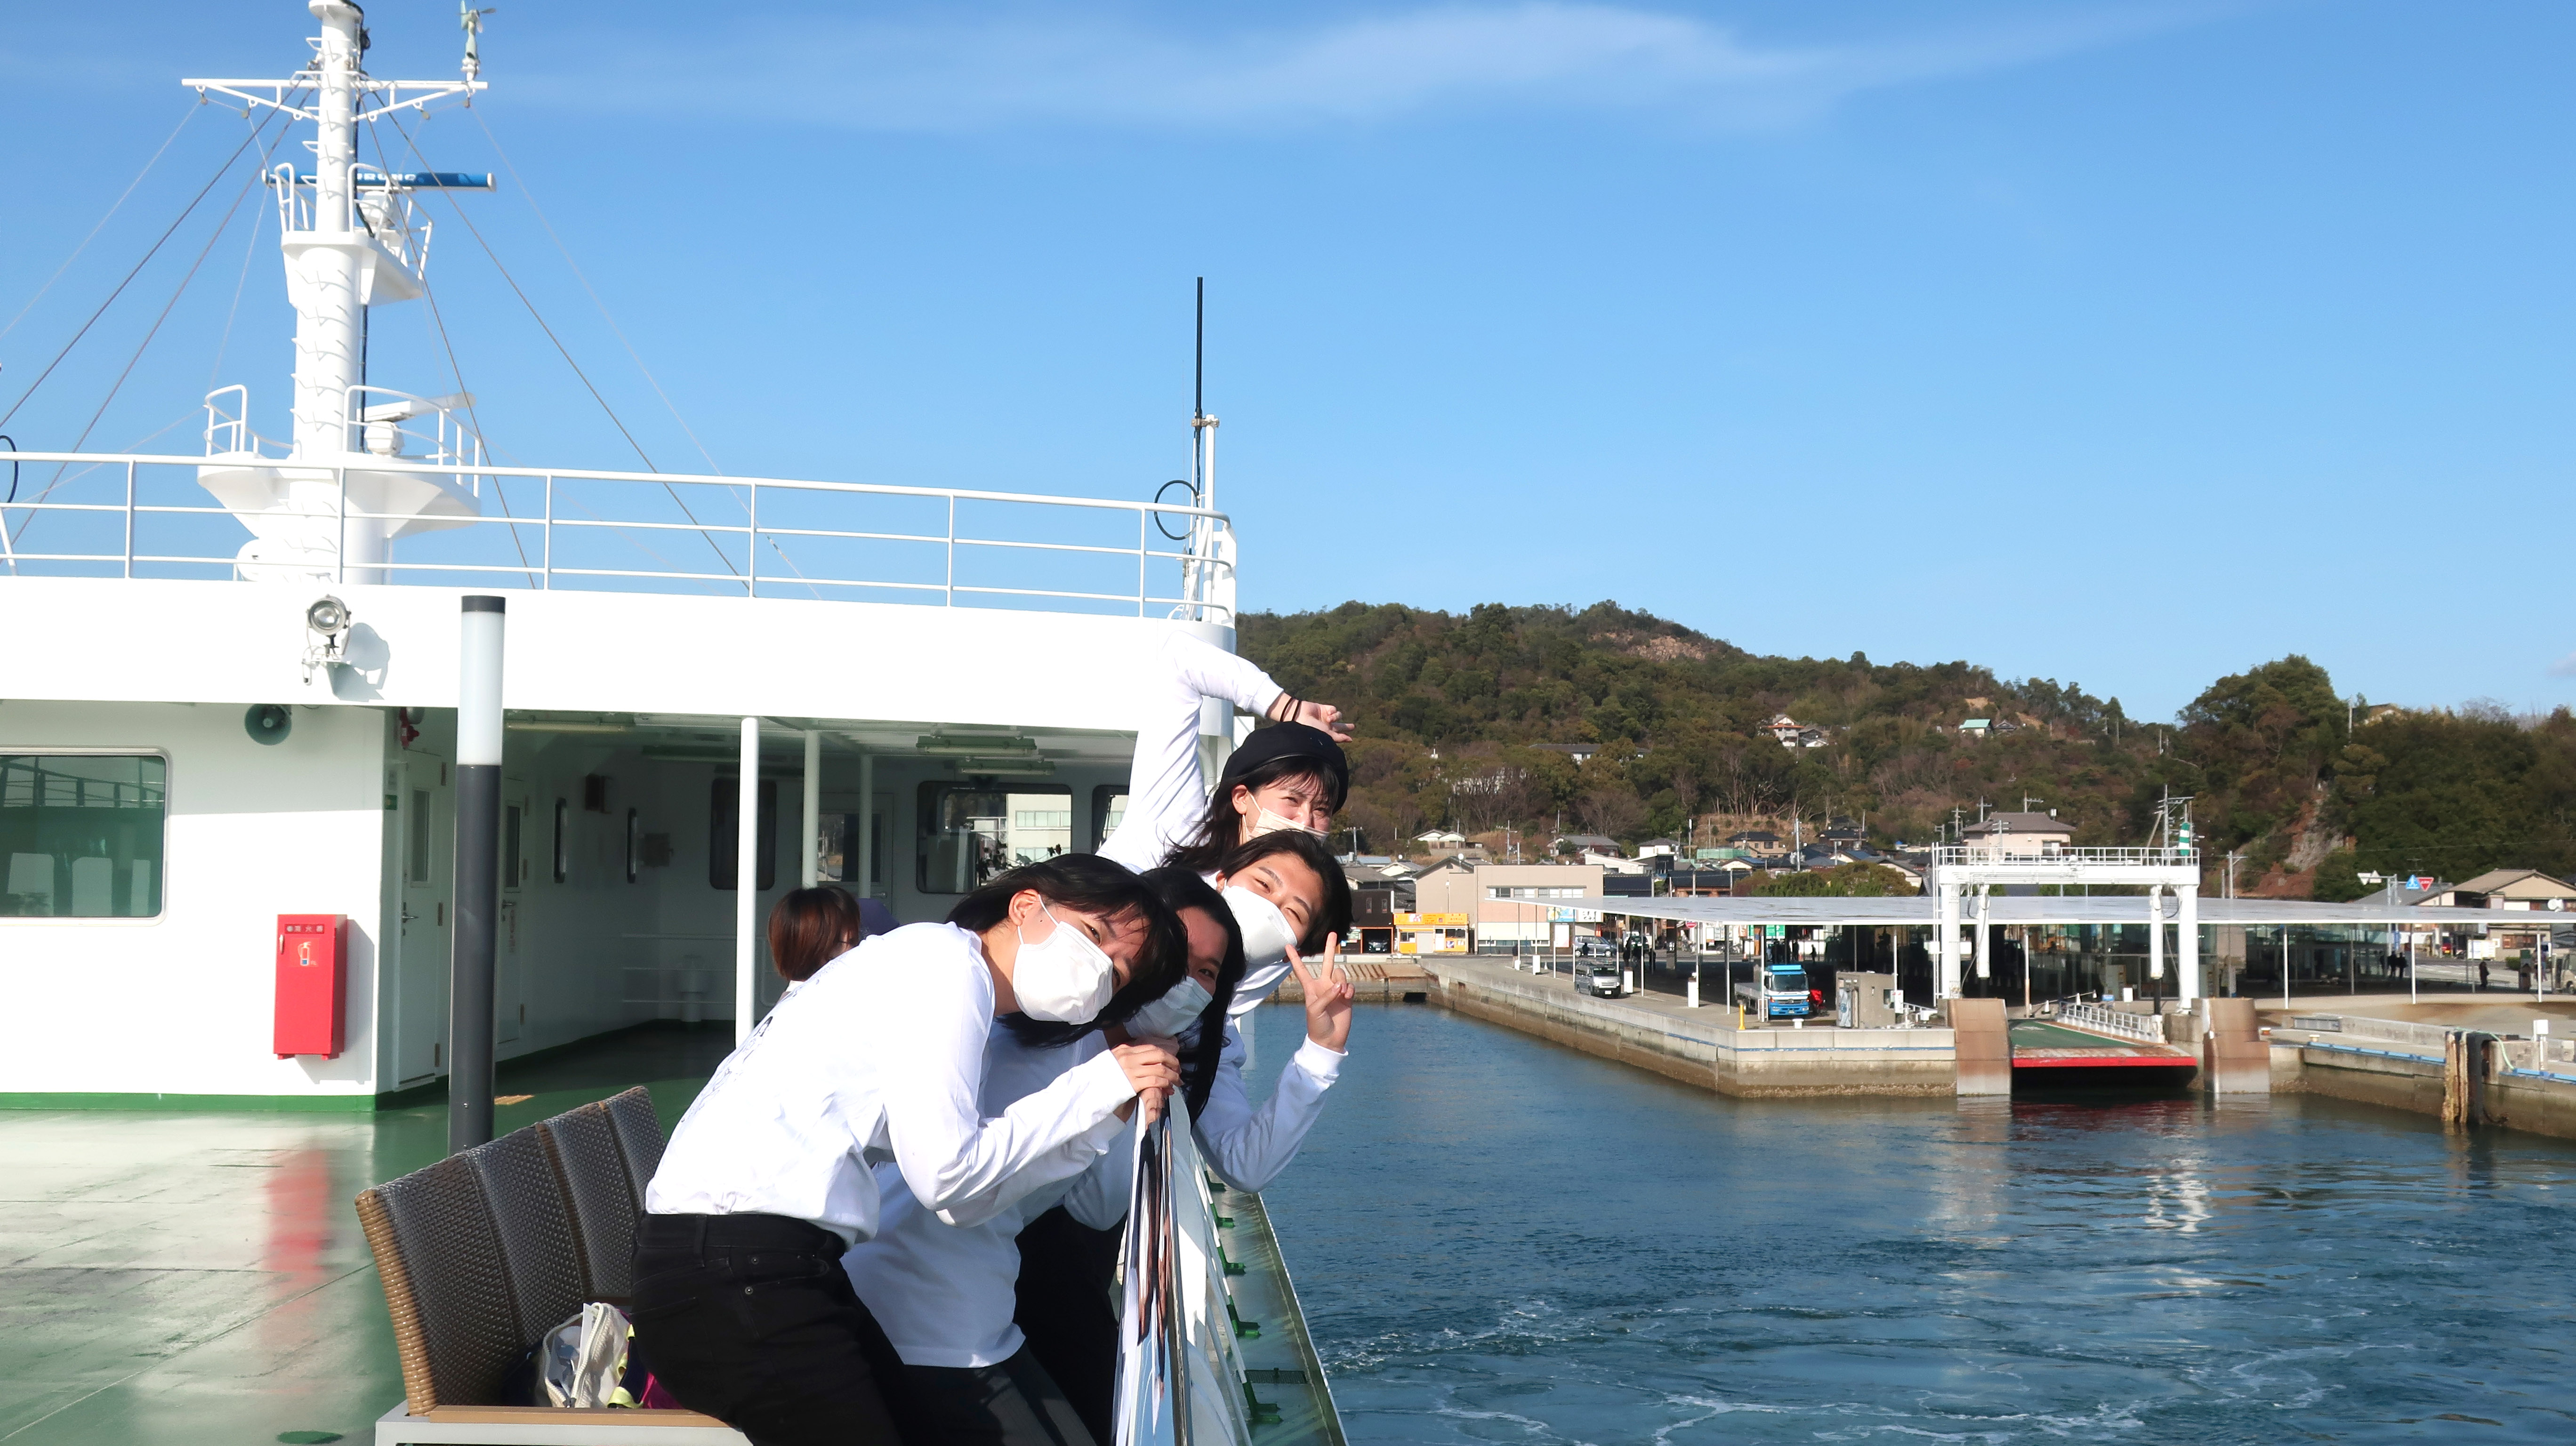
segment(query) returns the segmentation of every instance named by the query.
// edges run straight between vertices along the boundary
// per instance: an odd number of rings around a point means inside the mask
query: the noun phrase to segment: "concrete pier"
[[[1680,998],[1650,993],[1614,1000],[1577,995],[1562,976],[1535,975],[1471,956],[1423,961],[1434,983],[1430,999],[1462,1013],[1735,1097],[1844,1095],[1917,1096],[1954,1093],[1954,1032],[1939,1028],[1847,1030],[1778,1026],[1738,1029],[1733,1007],[1689,1009]]]
[[[2576,1031],[2576,1005],[2558,998],[2415,1002],[2399,997],[2332,1001],[2339,1010],[2265,1008],[2265,1051],[2273,1090],[2322,1094],[2434,1116],[2456,1129],[2505,1128],[2576,1139],[2576,1062],[2565,1040]],[[2539,1019],[2552,1023],[2547,1034],[2532,1029]],[[2253,1001],[2216,1001],[2251,1006]]]

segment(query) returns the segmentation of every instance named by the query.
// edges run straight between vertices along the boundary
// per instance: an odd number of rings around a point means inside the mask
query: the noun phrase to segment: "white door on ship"
[[[453,844],[452,792],[446,758],[407,749],[397,772],[399,911],[395,967],[394,1056],[397,1088],[423,1083],[445,1072],[450,958]]]

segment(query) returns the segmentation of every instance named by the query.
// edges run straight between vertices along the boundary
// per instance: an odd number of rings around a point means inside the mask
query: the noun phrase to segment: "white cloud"
[[[636,41],[602,50],[600,70],[530,79],[528,89],[560,103],[713,112],[878,130],[965,131],[1032,123],[1257,129],[1374,121],[1455,109],[1649,111],[1731,129],[1794,125],[1866,90],[2028,64],[2192,22],[2201,12],[2171,8],[2060,8],[1947,32],[1856,42],[1766,45],[1692,16],[1612,5],[1529,0],[1518,4],[1452,4],[1286,29],[1209,36],[1189,27],[1059,15],[910,23],[764,17],[759,31],[705,37],[685,50]]]

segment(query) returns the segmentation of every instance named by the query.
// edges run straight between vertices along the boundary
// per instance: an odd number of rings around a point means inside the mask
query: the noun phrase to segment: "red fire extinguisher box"
[[[279,1058],[313,1054],[335,1059],[343,1051],[347,921],[343,914],[278,915],[276,939],[276,983],[273,1051]]]

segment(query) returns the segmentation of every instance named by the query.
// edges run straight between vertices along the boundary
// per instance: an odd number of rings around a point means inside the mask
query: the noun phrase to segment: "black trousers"
[[[839,1265],[844,1247],[838,1236],[809,1222],[768,1215],[648,1216],[640,1224],[634,1262],[635,1344],[648,1368],[681,1404],[734,1425],[759,1446],[868,1446],[907,1440],[899,1426],[907,1391],[903,1365]]]
[[[1042,1365],[1024,1348],[999,1365],[968,1368],[906,1367],[913,1408],[923,1439],[960,1446],[1091,1446],[1114,1438],[1095,1438]]]
[[[1091,1229],[1057,1206],[1030,1223],[1019,1236],[1021,1258],[1015,1318],[1027,1341],[1023,1353],[1045,1369],[1097,1443],[1115,1442],[1113,1423],[1118,1362],[1118,1315],[1113,1293],[1122,1231]]]

